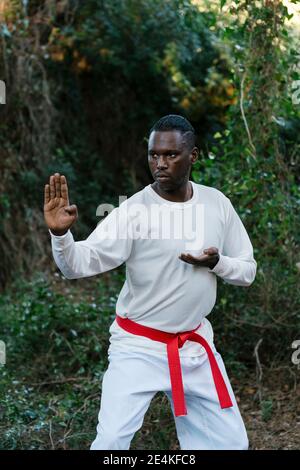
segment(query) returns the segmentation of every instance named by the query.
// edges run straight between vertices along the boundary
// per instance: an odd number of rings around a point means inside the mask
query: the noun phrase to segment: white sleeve
[[[226,220],[223,249],[218,262],[213,269],[208,271],[218,275],[226,282],[230,284],[242,286],[250,286],[255,279],[257,264],[253,256],[253,248],[250,239],[244,226],[240,218],[234,208],[230,200],[226,197],[227,203],[226,216]]]
[[[75,241],[70,230],[62,236],[56,236],[49,230],[51,237],[52,252],[56,264],[60,270],[67,279],[74,279],[93,276],[108,271],[117,267],[127,260],[130,255],[132,247],[132,237],[128,225],[128,220],[126,211],[120,209],[121,206],[114,209],[108,214],[104,220],[100,222],[86,240],[79,241]]]

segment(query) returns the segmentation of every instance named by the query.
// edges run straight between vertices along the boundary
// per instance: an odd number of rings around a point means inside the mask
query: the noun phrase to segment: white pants
[[[233,404],[231,408],[221,409],[216,391],[208,358],[206,353],[197,357],[181,357],[182,374],[187,410],[187,415],[175,417],[171,391],[170,379],[167,356],[158,356],[137,352],[112,352],[109,356],[109,365],[103,376],[102,387],[101,405],[98,417],[97,435],[90,448],[92,450],[128,450],[132,439],[137,431],[142,427],[144,416],[148,409],[151,401],[157,392],[161,391],[165,392],[170,401],[180,448],[186,450],[248,450],[248,440],[246,430],[221,356],[213,346],[213,350],[229,392]]]

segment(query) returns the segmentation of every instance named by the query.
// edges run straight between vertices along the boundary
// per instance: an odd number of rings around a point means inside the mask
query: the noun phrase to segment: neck
[[[158,182],[155,182],[151,185],[154,190],[163,198],[170,201],[175,202],[185,202],[191,199],[193,195],[193,190],[192,185],[190,181],[188,181],[178,188],[174,189],[165,189],[160,186]]]

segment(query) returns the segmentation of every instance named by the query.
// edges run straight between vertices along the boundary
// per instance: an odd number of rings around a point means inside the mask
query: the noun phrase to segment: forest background
[[[108,329],[114,318],[116,300],[125,277],[125,266],[93,278],[67,281],[53,262],[49,233],[43,219],[43,190],[51,174],[59,172],[67,177],[71,202],[79,208],[79,220],[72,230],[75,240],[85,239],[100,221],[95,209],[103,202],[117,206],[119,195],[130,196],[151,182],[147,161],[148,130],[159,117],[172,113],[181,114],[190,120],[197,132],[200,158],[190,174],[193,181],[218,188],[232,201],[250,236],[258,266],[255,282],[248,288],[235,287],[218,280],[217,302],[209,317],[215,332],[215,343],[223,357],[248,431],[251,449],[296,449],[299,445],[299,360],[297,351],[300,341],[299,247],[300,55],[299,43],[300,1],[258,0],[220,1],[190,0],[10,0],[0,0],[0,78],[7,87],[0,108],[0,337],[2,348],[0,371],[0,449],[87,449],[94,438],[103,374],[107,367]],[[132,449],[179,449],[172,414],[165,396],[159,393],[151,403],[142,428],[133,439]]]

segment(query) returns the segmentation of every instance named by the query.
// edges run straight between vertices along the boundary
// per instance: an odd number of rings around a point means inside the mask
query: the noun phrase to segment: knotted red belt
[[[147,337],[155,341],[164,342],[167,346],[167,352],[171,383],[172,395],[174,406],[175,416],[187,415],[183,386],[179,350],[187,340],[200,343],[205,349],[208,355],[214,381],[221,408],[228,408],[233,406],[229,393],[213,352],[207,341],[195,331],[199,328],[199,326],[193,330],[180,333],[169,333],[141,325],[127,318],[123,318],[116,314],[116,320],[119,326],[130,333]]]

